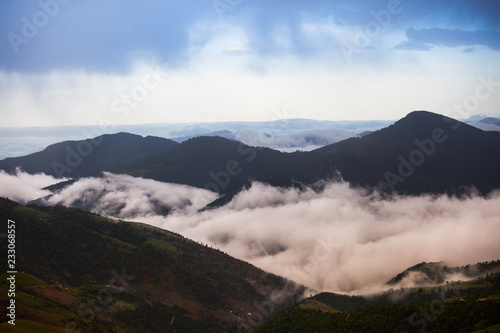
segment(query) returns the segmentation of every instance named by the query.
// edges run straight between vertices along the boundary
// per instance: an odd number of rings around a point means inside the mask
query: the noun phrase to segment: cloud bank
[[[23,204],[43,196],[51,194],[51,192],[42,188],[46,187],[61,181],[61,179],[57,179],[44,174],[38,174],[32,175],[24,172],[16,168],[16,174],[10,174],[0,169],[0,197],[5,197]]]
[[[470,196],[462,198],[426,195],[418,197],[395,196],[390,198],[383,197],[378,193],[352,187],[344,182],[325,184],[320,191],[307,188],[302,190],[279,188],[256,182],[248,189],[239,193],[226,206],[210,210],[198,210],[216,198],[215,194],[201,189],[121,175],[106,173],[103,178],[86,178],[78,181],[47,199],[46,203],[79,206],[103,215],[142,222],[179,233],[194,240],[208,244],[238,258],[249,262],[267,271],[281,275],[319,291],[329,291],[354,294],[378,292],[389,287],[385,283],[407,268],[421,262],[444,262],[450,266],[458,266],[500,258],[500,210],[500,191],[487,197]],[[22,174],[19,181],[29,182],[32,178]],[[403,286],[411,286],[415,281],[404,279]]]
[[[236,140],[251,146],[266,147],[281,150],[285,150],[288,148],[294,150],[300,149],[311,150],[341,141],[351,137],[355,136],[355,133],[334,128],[324,129],[307,130],[295,132],[278,131],[270,130],[269,131],[252,128],[248,128],[240,131],[235,135]]]
[[[124,175],[120,175],[104,172],[102,178],[83,178],[49,197],[41,199],[44,204],[55,205],[59,204],[78,207],[106,216],[124,219],[138,219],[166,215],[170,213],[178,213],[187,214],[195,212],[216,199],[218,195],[210,191],[183,185],[166,183]]]
[[[279,274],[320,291],[359,293],[369,293],[379,291],[388,280],[408,267],[423,261],[443,261],[453,266],[500,258],[500,245],[497,238],[500,233],[500,192],[486,198],[472,196],[464,199],[450,198],[446,196],[398,197],[383,199],[376,193],[369,194],[363,190],[351,188],[348,183],[331,183],[320,194],[312,190],[280,189],[257,183],[248,190],[237,195],[229,205],[215,210],[189,215],[175,215],[163,218],[149,216],[141,221],[178,232],[188,237],[211,245],[273,273]]]

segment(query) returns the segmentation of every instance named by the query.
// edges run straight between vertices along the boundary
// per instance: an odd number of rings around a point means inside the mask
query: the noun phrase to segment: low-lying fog
[[[240,193],[225,207],[198,212],[218,196],[206,190],[120,175],[105,173],[103,178],[84,178],[61,191],[44,199],[47,204],[79,205],[103,215],[142,222],[180,233],[187,237],[219,249],[233,256],[249,262],[267,271],[281,275],[319,291],[329,291],[355,294],[376,292],[388,287],[383,284],[405,269],[423,261],[443,261],[452,267],[500,258],[500,192],[495,192],[486,198],[473,195],[459,199],[446,196],[394,197],[384,199],[377,193],[369,193],[364,190],[353,188],[346,182],[330,183],[321,191],[276,188],[256,182],[251,188]],[[28,175],[21,172],[11,176],[0,172],[1,195],[22,203],[51,193],[40,188],[58,181],[45,175]],[[405,279],[405,286],[410,286],[412,282]]]

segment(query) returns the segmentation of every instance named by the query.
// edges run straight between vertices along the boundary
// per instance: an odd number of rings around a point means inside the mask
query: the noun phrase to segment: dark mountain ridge
[[[232,194],[253,181],[260,181],[277,186],[298,186],[314,184],[319,181],[341,178],[356,186],[376,188],[386,192],[396,192],[410,194],[435,193],[462,194],[472,186],[484,195],[500,186],[500,134],[496,132],[486,132],[444,116],[424,111],[415,111],[388,127],[359,138],[352,138],[309,152],[281,153],[273,150],[250,147],[240,143],[220,138],[201,137],[189,140],[161,154],[129,163],[112,171],[169,182],[176,182],[209,189],[224,194]]]
[[[125,143],[111,135],[107,140],[115,142],[106,149],[105,141],[82,161],[73,171],[73,176],[90,175],[102,171],[108,171],[173,183],[185,184],[214,191],[229,197],[256,180],[276,186],[309,186],[325,180],[345,180],[356,186],[375,188],[387,193],[393,192],[417,195],[427,193],[465,194],[472,188],[484,195],[500,187],[500,133],[484,131],[447,117],[426,111],[415,111],[390,126],[361,137],[352,138],[309,152],[282,153],[268,148],[251,147],[238,142],[218,137],[197,137],[179,144],[163,139],[149,137],[140,139],[136,146]],[[0,168],[12,172],[18,164],[26,171],[33,173],[44,172],[54,175],[53,161],[64,163],[69,149],[59,145],[57,160],[53,156],[53,145],[42,152],[19,158],[0,161]],[[117,136],[128,136],[122,133]]]
[[[75,141],[67,141],[50,145],[42,151],[21,157],[9,158],[0,161],[0,168],[12,174],[18,167],[31,174],[42,173],[56,177],[72,177],[72,178],[96,175],[101,172],[136,159],[156,154],[175,146],[176,142],[166,139],[150,136],[145,137],[127,133],[119,133],[115,134],[107,134],[90,139]]]
[[[500,133],[483,131],[466,124],[444,116],[424,111],[415,111],[388,127],[372,133],[362,138],[352,138],[317,150],[312,153],[325,156],[329,151],[331,155],[326,164],[337,164],[344,179],[356,185],[375,187],[411,194],[432,193],[448,193],[453,194],[466,192],[468,187],[474,187],[484,194],[500,187],[500,153]],[[346,162],[349,157],[353,162]]]
[[[250,185],[251,181],[263,181],[275,185],[289,185],[289,179],[281,179],[281,173],[285,170],[292,170],[307,160],[307,153],[301,153],[286,154],[267,148],[251,147],[238,142],[218,137],[198,137],[186,141],[162,153],[134,161],[111,170],[117,173],[125,173],[135,176],[150,178],[161,181],[185,184],[210,190],[224,194],[238,192],[242,187]]]

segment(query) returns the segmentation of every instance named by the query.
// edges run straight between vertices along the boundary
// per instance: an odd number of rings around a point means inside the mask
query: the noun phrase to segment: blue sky
[[[414,110],[424,109],[460,118],[475,114],[500,115],[500,4],[497,0],[455,1],[417,0],[311,1],[214,0],[110,1],[50,0],[30,1],[3,0],[0,5],[0,126],[32,126],[250,120],[268,120],[293,117],[334,120],[381,119],[397,119]]]

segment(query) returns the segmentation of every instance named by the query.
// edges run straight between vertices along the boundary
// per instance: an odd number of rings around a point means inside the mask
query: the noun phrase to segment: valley
[[[6,331],[157,332],[231,332],[356,331],[383,331],[387,325],[406,332],[449,327],[452,331],[461,325],[468,330],[493,329],[499,324],[498,249],[499,218],[498,207],[500,132],[486,132],[438,114],[418,110],[391,125],[358,138],[352,138],[308,152],[286,153],[263,147],[251,146],[225,138],[208,136],[195,137],[179,143],[164,139],[123,133],[55,144],[31,155],[0,160],[3,183],[18,202],[1,198],[1,219],[16,221],[17,267],[16,328],[5,321],[1,324]],[[7,296],[7,282],[2,282],[2,297]]]

